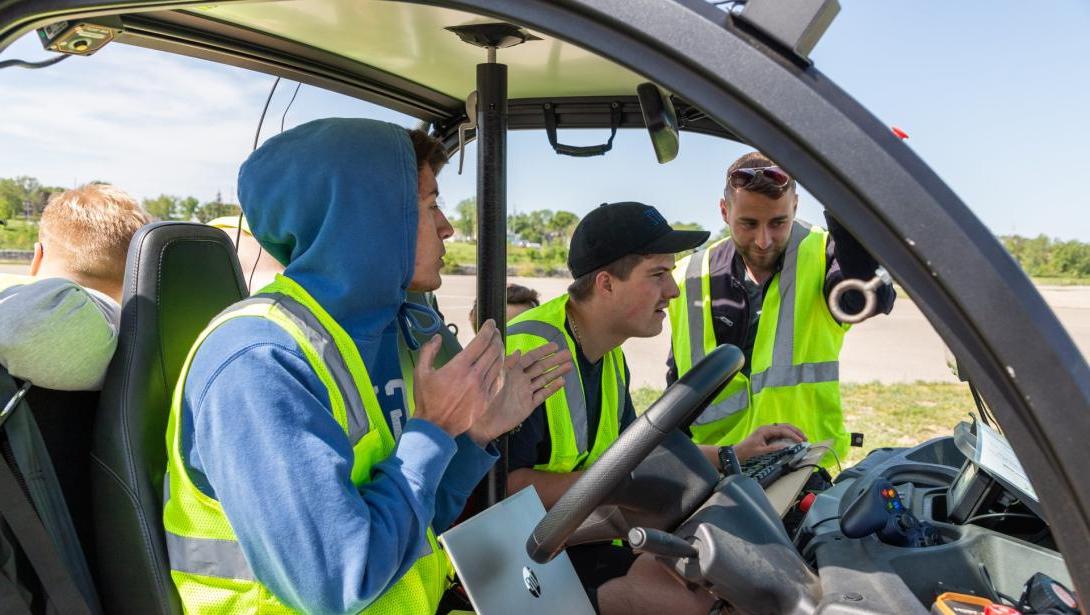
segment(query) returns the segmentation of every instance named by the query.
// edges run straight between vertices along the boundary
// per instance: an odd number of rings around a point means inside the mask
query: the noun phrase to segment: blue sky
[[[908,131],[909,143],[994,232],[1090,240],[1090,201],[1080,180],[1090,175],[1086,110],[1090,109],[1090,36],[1090,4],[1082,0],[1053,0],[1031,3],[1002,0],[841,0],[842,11],[812,55],[817,67],[887,123]],[[72,58],[46,70],[0,70],[0,178],[31,174],[47,184],[68,186],[96,179],[110,181],[142,198],[164,193],[210,200],[219,192],[233,198],[237,168],[251,148],[256,123],[273,77],[116,44],[89,58]],[[656,205],[671,220],[694,221],[715,232],[723,226],[716,210],[725,167],[748,147],[685,133],[677,161],[657,166],[643,131],[622,131],[613,152],[602,158],[577,160],[553,155],[542,132],[511,134],[508,201],[510,210],[565,209],[581,214],[603,201],[640,200]],[[413,120],[362,102],[303,86],[284,123],[288,127],[325,115],[377,117],[409,125]],[[470,147],[463,177],[449,167],[439,178],[448,211],[458,200],[473,195],[475,149]],[[266,119],[262,137],[274,134],[295,84],[282,81]],[[0,58],[46,58],[32,33],[2,52]],[[561,132],[562,140],[583,144],[604,140],[605,132]],[[820,205],[804,193],[800,215],[820,220]]]

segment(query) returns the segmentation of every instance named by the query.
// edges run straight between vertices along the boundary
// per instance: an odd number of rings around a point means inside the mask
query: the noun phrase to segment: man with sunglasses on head
[[[836,320],[828,308],[828,298],[833,288],[844,279],[871,280],[879,264],[829,213],[825,214],[828,231],[795,218],[798,202],[795,180],[762,153],[752,152],[742,156],[729,167],[725,189],[719,205],[729,236],[679,261],[674,274],[682,294],[670,302],[671,352],[668,361],[667,383],[673,382],[718,345],[731,343],[744,350],[745,366],[689,428],[696,443],[728,447],[742,441],[762,425],[788,423],[797,426],[812,443],[832,439],[834,452],[842,459],[851,442],[844,424],[839,391],[839,355],[847,325]],[[896,295],[891,284],[878,288],[875,313],[890,313]],[[842,294],[839,306],[850,315],[863,310],[864,298],[859,292]]]

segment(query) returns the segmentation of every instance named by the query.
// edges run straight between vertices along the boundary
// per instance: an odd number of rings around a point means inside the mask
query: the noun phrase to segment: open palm
[[[493,398],[484,414],[471,430],[474,434],[491,440],[515,428],[537,407],[564,385],[564,377],[572,368],[571,353],[566,349],[559,352],[556,343],[549,343],[524,354],[517,350],[506,358],[503,365],[502,385],[497,395]]]

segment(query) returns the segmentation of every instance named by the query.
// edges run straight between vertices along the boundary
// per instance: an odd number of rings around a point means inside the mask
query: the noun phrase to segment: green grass
[[[33,250],[33,245],[37,238],[38,225],[36,219],[29,222],[20,219],[12,219],[5,221],[4,225],[0,226],[0,249],[15,250]]]
[[[873,383],[869,384],[842,385],[842,403],[848,430],[862,432],[865,436],[865,448],[852,448],[845,466],[853,464],[862,459],[870,449],[889,446],[898,447],[915,445],[933,437],[950,435],[956,423],[968,419],[968,412],[977,412],[967,385],[959,383],[923,383],[884,385]]]
[[[508,244],[507,249],[508,268],[513,271],[513,275],[531,277],[545,277],[559,275],[568,275],[566,264],[567,251],[565,247],[549,245],[539,248],[518,247]],[[477,244],[458,242],[446,242],[445,246],[447,251],[444,262],[448,271],[456,267],[475,265]]]
[[[865,435],[864,448],[852,448],[848,458],[842,461],[844,468],[857,463],[872,449],[884,447],[902,447],[915,445],[933,437],[950,435],[957,422],[968,419],[968,413],[976,409],[966,384],[918,383],[909,384],[842,384],[842,402],[847,430],[861,432]],[[633,402],[638,412],[644,412],[661,394],[661,390],[645,387],[632,391]]]
[[[1083,286],[1090,285],[1090,278],[1051,277],[1031,277],[1032,281],[1035,285],[1042,286]]]

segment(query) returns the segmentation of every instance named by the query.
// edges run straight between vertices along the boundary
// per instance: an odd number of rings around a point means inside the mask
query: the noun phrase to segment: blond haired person
[[[109,184],[90,184],[55,195],[43,210],[29,275],[0,274],[0,362],[12,376],[44,388],[63,390],[100,390],[107,365],[115,351],[126,254],[130,240],[137,229],[150,221],[148,214],[131,196]]]

